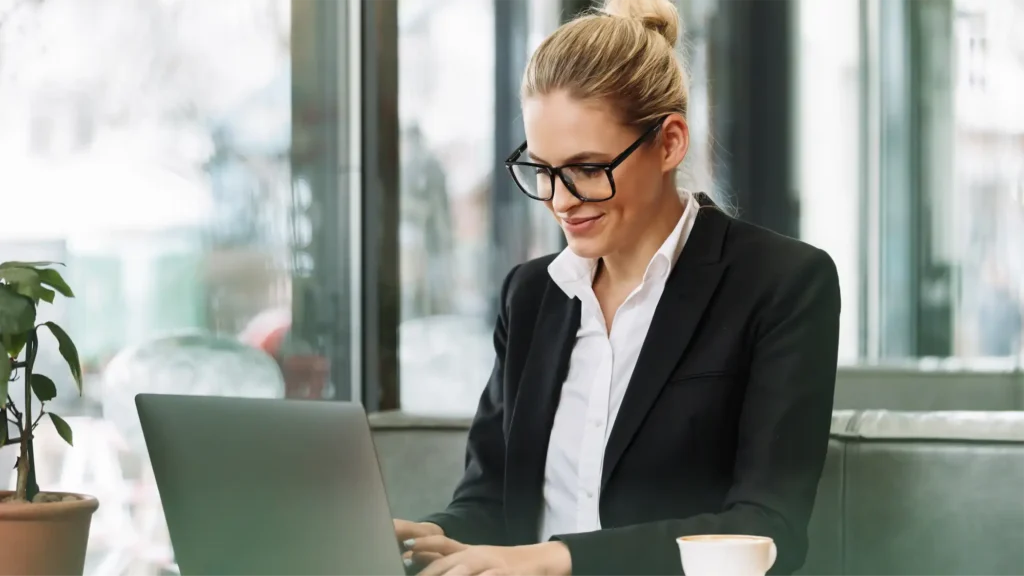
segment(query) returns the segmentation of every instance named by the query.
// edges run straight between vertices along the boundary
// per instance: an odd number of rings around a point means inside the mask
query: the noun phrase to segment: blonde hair
[[[564,90],[573,98],[589,101],[603,101],[611,105],[625,125],[641,128],[671,113],[687,114],[688,90],[684,68],[674,49],[680,34],[681,23],[677,9],[670,0],[607,0],[602,9],[579,17],[563,25],[543,41],[531,57],[523,78],[521,93],[523,99]]]

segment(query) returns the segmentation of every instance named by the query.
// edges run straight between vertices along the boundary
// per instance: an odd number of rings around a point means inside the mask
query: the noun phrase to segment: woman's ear
[[[679,114],[670,114],[663,122],[659,136],[663,172],[670,172],[676,170],[683,160],[688,150],[689,144],[689,131],[687,121]]]

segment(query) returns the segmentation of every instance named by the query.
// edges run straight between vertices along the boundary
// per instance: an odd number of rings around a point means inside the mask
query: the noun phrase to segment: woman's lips
[[[594,229],[603,217],[603,214],[594,216],[562,218],[562,225],[564,230],[570,234],[575,235],[584,234]]]

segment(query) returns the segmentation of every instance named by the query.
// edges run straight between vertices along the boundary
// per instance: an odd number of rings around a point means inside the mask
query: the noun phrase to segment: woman
[[[494,338],[497,360],[469,433],[466,472],[448,509],[419,523],[396,520],[396,533],[423,574],[665,574],[682,572],[675,538],[691,534],[735,533],[771,536],[778,546],[777,572],[792,572],[802,564],[806,551],[806,529],[826,451],[835,378],[840,300],[836,268],[824,251],[725,216],[706,196],[677,191],[674,175],[688,148],[687,95],[683,69],[674,52],[679,17],[669,0],[620,0],[562,26],[538,47],[523,78],[522,101],[527,142],[508,159],[509,170],[524,193],[546,203],[568,238],[565,252],[518,265],[505,279]]]

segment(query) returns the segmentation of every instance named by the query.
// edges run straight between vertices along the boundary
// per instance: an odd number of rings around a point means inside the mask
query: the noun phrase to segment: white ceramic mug
[[[684,572],[687,576],[764,576],[771,568],[776,560],[777,550],[773,540],[767,537],[740,535],[697,535],[677,538]]]

